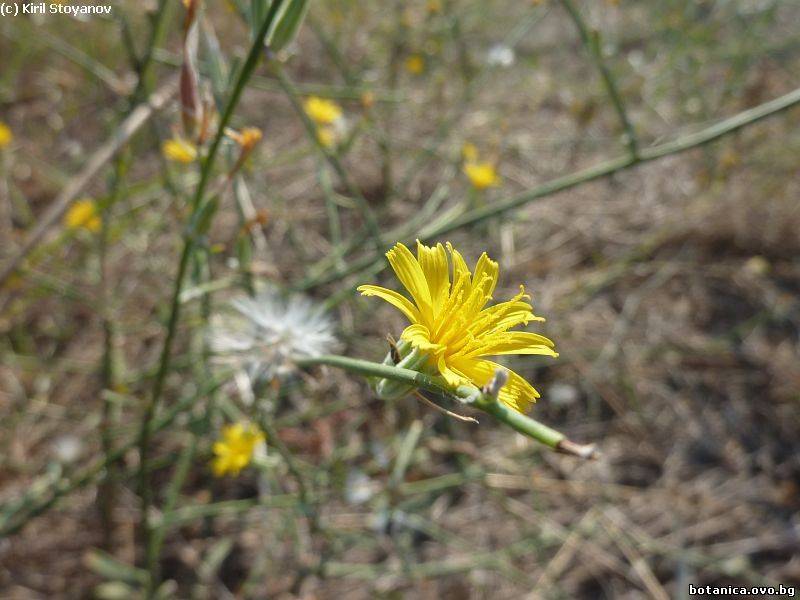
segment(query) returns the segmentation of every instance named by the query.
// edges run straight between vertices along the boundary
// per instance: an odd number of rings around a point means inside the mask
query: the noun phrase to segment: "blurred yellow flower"
[[[408,72],[414,75],[418,75],[424,72],[425,66],[425,61],[422,55],[417,54],[413,54],[407,58],[405,62],[405,67]]]
[[[336,102],[313,96],[307,99],[304,105],[305,112],[315,123],[322,125],[329,125],[333,123],[342,116],[342,109]]]
[[[321,145],[327,148],[331,148],[335,146],[336,140],[336,133],[333,127],[324,126],[317,129],[317,138]]]
[[[241,147],[244,152],[249,152],[262,139],[263,135],[262,131],[256,127],[244,127],[238,132],[232,129],[226,129],[225,134],[237,143]]]
[[[427,11],[432,14],[437,14],[442,12],[442,5],[440,0],[428,0],[427,5]]]
[[[558,356],[550,339],[534,333],[521,331],[507,331],[512,327],[543,319],[534,315],[523,286],[511,300],[484,308],[493,295],[499,276],[498,264],[483,253],[471,273],[461,254],[448,243],[449,260],[444,246],[426,247],[418,241],[416,259],[405,245],[398,243],[386,255],[397,277],[410,294],[411,300],[396,291],[373,285],[363,285],[358,288],[362,295],[379,297],[401,311],[411,323],[400,336],[428,357],[426,368],[438,373],[453,388],[463,384],[481,387],[493,379],[496,370],[505,371],[509,377],[507,384],[500,390],[499,400],[519,412],[525,412],[540,395],[526,380],[514,372],[482,357],[511,354]]]
[[[102,221],[97,209],[96,203],[90,198],[84,198],[73,203],[64,216],[64,223],[67,228],[72,229],[78,229],[83,228],[92,232],[98,232],[101,226]]]
[[[180,137],[174,137],[164,142],[162,146],[162,154],[169,160],[185,164],[191,163],[197,159],[198,155],[198,151],[196,146],[190,142]]]
[[[265,441],[265,434],[253,425],[248,423],[237,423],[225,426],[222,430],[220,439],[214,443],[212,449],[214,456],[212,463],[212,470],[215,476],[220,477],[227,474],[236,475],[252,461],[256,447]]]
[[[499,185],[501,180],[494,166],[488,162],[468,162],[464,165],[463,170],[474,188],[480,190]]]
[[[0,121],[0,149],[4,148],[10,145],[13,140],[13,134],[11,130],[6,123]]]

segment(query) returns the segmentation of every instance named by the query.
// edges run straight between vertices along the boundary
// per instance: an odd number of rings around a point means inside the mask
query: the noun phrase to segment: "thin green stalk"
[[[404,0],[395,0],[392,7],[394,15],[392,21],[396,24],[391,35],[386,69],[387,75],[386,84],[391,94],[395,94],[398,88],[398,84],[402,54],[408,37],[408,28],[403,18],[405,4]],[[383,133],[377,141],[381,156],[381,172],[382,188],[384,192],[384,203],[388,204],[391,199],[394,187],[393,150],[392,146],[393,134],[393,122],[397,107],[393,104],[387,104],[380,113],[383,124]]]
[[[342,240],[341,223],[337,204],[335,194],[329,174],[324,164],[318,164],[317,171],[317,179],[325,198],[326,211],[329,223],[329,232],[332,246],[334,250],[333,254],[338,254],[339,258],[336,261],[337,266],[341,267],[343,263],[341,256]]]
[[[290,474],[297,484],[300,508],[304,515],[308,517],[313,532],[319,530],[319,521],[317,511],[313,506],[311,493],[306,483],[305,478],[291,452],[280,438],[276,430],[272,425],[269,418],[263,414],[259,414],[257,420],[258,426],[266,435],[269,445],[276,448],[286,464]]]
[[[311,569],[299,569],[295,575],[294,583],[290,587],[298,591],[306,575],[313,573],[321,576],[324,572],[324,566],[328,558],[329,552],[328,535],[322,524],[317,504],[315,502],[315,495],[307,484],[298,464],[291,452],[280,438],[268,415],[260,411],[257,418],[258,425],[267,436],[268,443],[276,449],[285,462],[290,474],[297,484],[297,504],[308,522],[312,543],[315,537],[321,537],[326,544],[323,548],[317,551],[318,556],[316,565]]]
[[[110,316],[109,275],[107,267],[107,251],[111,210],[120,197],[124,175],[127,170],[127,157],[125,152],[120,152],[115,159],[114,172],[108,201],[103,204],[101,214],[101,229],[99,239],[101,312],[104,337],[104,346],[101,367],[101,385],[104,390],[115,389],[114,351],[115,341],[114,323]],[[133,53],[129,57],[138,75],[138,81],[129,103],[128,112],[133,111],[142,97],[146,96],[149,89],[148,73],[151,65],[154,47],[162,41],[169,12],[166,0],[162,0],[153,19],[151,32],[145,56],[140,62]],[[116,496],[116,466],[114,461],[109,461],[105,469],[105,476],[98,495],[105,546],[110,550],[112,543],[113,521],[113,513]],[[113,439],[110,431],[111,419],[111,405],[108,399],[104,399],[103,412],[101,424],[101,444],[107,460],[113,449]]]
[[[405,383],[461,401],[487,413],[519,432],[555,450],[587,458],[594,456],[594,449],[590,446],[582,446],[569,441],[565,435],[504,405],[491,395],[476,388],[461,387],[455,390],[451,388],[440,378],[404,368],[336,355],[325,355],[296,361],[298,365],[304,367],[315,365],[327,365],[369,377],[383,378]]]
[[[152,491],[149,485],[149,446],[152,433],[152,422],[162,395],[166,376],[170,367],[171,351],[180,315],[180,297],[187,269],[194,246],[194,231],[190,231],[185,235],[183,248],[173,289],[167,331],[160,357],[159,368],[155,378],[150,399],[145,409],[142,421],[139,439],[139,452],[140,460],[138,481],[139,493],[141,497],[141,528],[144,547],[149,547],[150,529],[148,522],[148,515],[152,501]],[[231,118],[245,87],[259,60],[267,33],[284,0],[275,0],[271,5],[263,23],[255,38],[220,119],[218,129],[201,167],[201,176],[191,203],[191,214],[188,221],[191,225],[201,208],[205,192],[211,177],[215,160],[226,128]]]
[[[627,114],[622,97],[611,72],[603,58],[599,32],[589,30],[579,12],[570,0],[560,0],[572,19],[577,29],[582,42],[600,73],[605,87],[619,118],[625,133],[627,147],[632,157],[638,157],[638,142],[634,128]]]
[[[182,451],[167,492],[167,497],[162,510],[163,515],[173,512],[179,498],[181,489],[187,477],[197,449],[197,435],[191,431],[189,441]],[[154,532],[150,539],[150,546],[147,550],[148,563],[153,563],[150,572],[151,581],[149,585],[154,589],[158,587],[160,580],[159,560],[165,537],[166,529],[162,526],[154,528]]]
[[[101,389],[106,390],[114,390],[116,386],[115,352],[116,338],[115,323],[112,317],[112,311],[110,289],[110,274],[108,264],[108,247],[112,208],[118,202],[122,192],[122,180],[127,169],[127,156],[123,151],[116,161],[109,198],[101,207],[101,228],[98,238],[98,245],[100,285],[100,309],[103,332],[103,351],[100,367]],[[99,488],[98,496],[105,547],[110,550],[113,542],[113,512],[116,499],[117,467],[112,461],[106,469],[104,478]],[[112,419],[112,405],[108,398],[104,397],[100,428],[102,449],[105,456],[109,456],[113,449],[113,435],[111,431]]]
[[[157,46],[161,44],[166,34],[170,12],[170,8],[173,3],[168,0],[159,0],[158,8],[153,18],[150,34],[144,55],[138,62],[138,73],[139,79],[137,83],[137,90],[134,95],[135,98],[141,91],[150,87],[149,76],[154,54]]]

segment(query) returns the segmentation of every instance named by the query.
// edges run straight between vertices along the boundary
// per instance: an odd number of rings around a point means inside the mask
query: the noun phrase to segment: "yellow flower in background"
[[[419,54],[414,54],[406,58],[405,67],[408,72],[414,75],[422,74],[425,68],[425,61],[423,57]]]
[[[83,228],[92,232],[96,232],[100,230],[102,221],[97,209],[96,203],[91,198],[85,198],[80,200],[75,201],[65,214],[64,219],[65,226],[70,229],[78,229]]]
[[[340,106],[334,101],[312,96],[307,99],[304,105],[305,112],[314,122],[320,125],[329,125],[340,119],[343,113]]]
[[[427,5],[427,11],[431,14],[437,14],[442,12],[442,5],[440,0],[428,0]]]
[[[254,148],[261,140],[263,136],[262,131],[256,127],[245,127],[238,131],[231,129],[226,129],[225,134],[242,148],[244,152],[248,152]]]
[[[11,130],[6,123],[0,121],[0,149],[4,148],[11,144],[13,140],[13,134]]]
[[[524,413],[540,395],[526,380],[514,372],[482,357],[513,354],[557,356],[552,340],[534,333],[508,330],[513,327],[545,319],[535,316],[522,285],[519,293],[510,300],[484,308],[494,292],[499,276],[498,264],[483,253],[471,273],[461,254],[448,243],[449,260],[444,246],[426,247],[418,241],[416,259],[405,245],[398,243],[386,255],[397,277],[410,294],[412,300],[392,290],[374,285],[363,285],[358,288],[362,295],[379,297],[401,311],[412,322],[403,332],[401,338],[428,356],[427,366],[439,373],[451,387],[467,384],[483,387],[492,379],[496,369],[507,371],[509,382],[500,390],[499,399],[508,406]]]
[[[166,140],[162,146],[162,154],[169,160],[185,164],[191,163],[197,159],[198,155],[198,151],[196,146],[190,142],[180,137],[177,137]]]
[[[486,162],[467,162],[463,168],[464,172],[467,176],[471,183],[476,189],[480,190],[499,185],[501,180],[493,164]]]
[[[252,424],[237,423],[225,426],[222,430],[220,439],[214,443],[212,449],[214,456],[212,463],[212,470],[215,476],[220,477],[228,474],[236,475],[251,462],[257,446],[265,441],[265,434]]]
[[[317,130],[317,137],[320,144],[326,148],[331,148],[335,146],[336,142],[336,133],[333,127],[324,126],[326,127],[319,127]]]

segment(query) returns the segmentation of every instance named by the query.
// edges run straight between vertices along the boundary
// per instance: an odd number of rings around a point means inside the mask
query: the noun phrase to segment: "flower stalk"
[[[324,355],[322,356],[300,359],[295,362],[300,367],[309,367],[319,365],[330,366],[368,377],[388,379],[449,397],[483,411],[522,434],[541,443],[555,451],[587,459],[596,457],[597,453],[593,445],[585,445],[572,442],[562,433],[506,406],[497,400],[497,389],[492,389],[494,381],[487,385],[485,390],[469,386],[460,386],[455,389],[450,388],[441,378],[405,368],[337,355]]]

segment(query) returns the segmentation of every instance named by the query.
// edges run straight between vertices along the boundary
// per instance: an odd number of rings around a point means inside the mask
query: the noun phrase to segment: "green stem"
[[[181,489],[187,477],[197,449],[197,435],[191,431],[189,440],[178,459],[178,463],[167,493],[167,497],[161,512],[166,515],[173,512],[180,496]],[[150,586],[156,588],[160,579],[159,560],[165,537],[166,529],[162,526],[154,527],[154,531],[149,540],[150,546],[146,549],[148,558],[148,564],[152,563],[150,570],[151,581]]]
[[[619,118],[625,133],[627,146],[632,157],[638,157],[638,141],[632,124],[627,114],[622,97],[611,72],[603,58],[599,32],[589,30],[579,12],[570,0],[561,0],[562,4],[570,15],[578,30],[582,42],[589,53],[596,67],[600,73],[605,87]]]
[[[463,386],[454,391],[439,378],[408,369],[336,355],[324,355],[317,357],[296,360],[298,366],[305,367],[316,365],[327,365],[365,376],[384,378],[412,385],[468,403],[492,416],[521,433],[553,449],[585,457],[593,456],[593,449],[575,444],[566,439],[565,435],[502,404],[495,398],[475,388]]]
[[[517,411],[486,395],[482,394],[475,402],[475,406],[516,430],[520,433],[538,441],[553,449],[559,449],[559,444],[566,439],[565,435]]]

